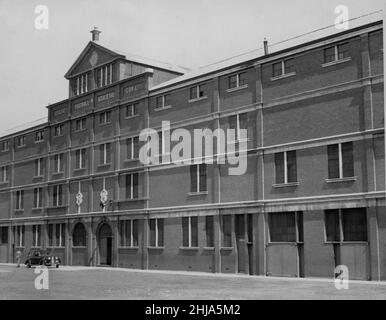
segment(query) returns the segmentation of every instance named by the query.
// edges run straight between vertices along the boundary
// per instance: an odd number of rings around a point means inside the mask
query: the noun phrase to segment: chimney
[[[99,41],[99,33],[100,35],[101,31],[99,31],[97,27],[93,27],[95,28],[89,32],[92,34],[92,41]]]
[[[268,42],[266,38],[264,38],[264,55],[268,55]]]

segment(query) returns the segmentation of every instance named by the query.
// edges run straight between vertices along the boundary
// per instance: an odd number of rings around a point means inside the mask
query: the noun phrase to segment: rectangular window
[[[231,229],[232,225],[231,222],[232,216],[230,215],[223,215],[222,218],[222,247],[232,247],[232,234]]]
[[[85,130],[86,126],[86,118],[81,118],[83,119],[77,119],[75,123],[75,129],[76,131],[80,131]]]
[[[54,173],[62,173],[64,170],[64,154],[62,153],[54,156]]]
[[[335,144],[327,146],[328,160],[328,178],[331,179],[350,177],[354,176],[353,146],[353,142],[347,142],[345,143]]]
[[[54,127],[54,137],[58,137],[63,135],[63,125],[61,124]]]
[[[285,75],[290,74],[295,72],[294,63],[294,59],[290,58],[292,59],[283,60],[272,64],[272,76],[273,78],[278,77]]]
[[[340,242],[340,214],[339,209],[332,209],[330,210],[326,210],[325,213],[325,224],[326,240],[329,242]]]
[[[24,208],[24,192],[23,190],[19,190],[17,191],[16,192],[16,210],[23,210]]]
[[[64,247],[65,245],[65,226],[64,222],[59,224],[49,224],[48,227],[48,246],[51,247]]]
[[[16,229],[15,231],[16,247],[24,247],[25,243],[25,226],[16,226],[15,229]]]
[[[156,98],[156,109],[161,109],[170,106],[170,95],[165,95],[157,97]]]
[[[111,122],[111,111],[106,111],[108,112],[103,112],[99,114],[99,124],[107,124]]]
[[[164,243],[164,234],[163,236],[164,230],[164,224],[163,219],[157,219],[150,219],[149,222],[150,236],[149,238],[150,242],[150,246],[155,247],[163,247]]]
[[[5,166],[1,167],[1,175],[0,179],[1,178],[0,182],[4,183],[7,182],[8,182],[9,176],[9,168],[8,166]]]
[[[9,141],[3,141],[1,144],[1,151],[4,152],[9,150]]]
[[[111,144],[109,143],[104,144],[100,145],[100,163],[101,165],[110,164],[111,162]]]
[[[338,61],[348,57],[348,43],[345,43],[337,45],[324,49],[324,63],[326,63]]]
[[[123,221],[119,221],[120,236],[120,246],[123,247],[138,247],[138,225],[139,221],[137,220],[127,220]]]
[[[33,239],[32,246],[35,247],[40,247],[41,245],[41,225],[33,225]]]
[[[138,105],[140,104],[136,103],[134,104],[133,104],[126,106],[126,115],[125,117],[127,118],[136,116],[138,113]]]
[[[190,88],[190,99],[192,100],[202,98],[206,96],[206,85],[202,84]]]
[[[303,236],[299,231],[302,231],[302,225],[300,226],[297,224],[302,223],[302,216],[300,219],[298,216],[302,212],[280,212],[276,213],[269,213],[269,222],[270,242],[297,242],[302,240]]]
[[[35,177],[39,177],[43,175],[43,160],[44,162],[43,158],[38,158],[40,159],[35,159]]]
[[[86,167],[86,149],[82,148],[84,149],[79,149],[75,151],[76,164],[75,165],[76,169],[82,169]]]
[[[21,147],[25,146],[25,136],[20,136],[16,138],[17,147]]]
[[[197,165],[191,165],[190,168],[191,189],[192,194],[193,193],[200,192],[206,192],[207,190],[207,171],[206,164],[201,164]]]
[[[131,160],[140,158],[139,157],[139,137],[131,137],[126,140],[127,144],[127,159]]]
[[[35,188],[34,191],[34,208],[39,208],[43,207],[43,189],[41,188]]]
[[[246,113],[239,113],[235,115],[233,115],[228,117],[228,121],[229,129],[233,129],[235,131],[234,133],[235,141],[241,141],[241,135],[240,130],[243,129],[248,129],[248,114]]]
[[[205,226],[206,236],[206,246],[209,247],[214,247],[214,217],[212,216],[206,216]]]
[[[277,153],[275,153],[275,162],[276,184],[284,184],[293,182],[297,182],[297,172],[296,155],[296,151],[294,150],[292,151],[288,151]]]
[[[132,174],[127,174],[126,177],[126,199],[133,199],[138,198],[138,185],[139,175],[138,173],[134,173]]]
[[[56,185],[54,186],[53,187],[53,206],[55,207],[62,206],[63,204],[63,185]]]
[[[182,221],[183,244],[182,242],[183,247],[198,247],[198,217],[184,217],[183,216]]]
[[[247,74],[246,72],[242,72],[242,73],[235,74],[228,77],[228,89],[232,89],[241,87],[246,86],[247,86]]]
[[[367,225],[366,208],[353,208],[351,209],[331,209],[325,211],[325,221],[326,241],[330,242],[351,241],[367,241]]]
[[[8,244],[8,227],[0,227],[0,244]]]
[[[39,142],[44,141],[44,131],[37,131],[35,134],[35,142]]]

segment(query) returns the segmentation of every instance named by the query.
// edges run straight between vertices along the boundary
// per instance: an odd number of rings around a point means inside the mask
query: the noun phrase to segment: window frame
[[[42,245],[42,225],[37,224],[32,226],[32,247],[37,248],[41,247]]]
[[[249,72],[245,71],[240,72],[236,73],[228,76],[227,80],[227,90],[228,92],[240,89],[247,88],[248,86],[248,79],[244,79],[243,82],[243,84],[240,84],[240,77],[241,75],[245,75]],[[237,81],[231,81],[232,77],[236,77],[235,80]],[[235,86],[231,86],[232,83],[235,83]]]
[[[39,143],[44,141],[44,130],[38,130],[40,131],[36,131],[35,134],[35,143]]]
[[[123,248],[138,248],[139,246],[139,220],[137,219],[130,219],[128,220],[120,220],[119,223],[120,223],[119,228],[119,233],[120,239],[119,246]],[[128,240],[127,233],[127,228],[129,225],[129,231],[130,237]]]
[[[15,209],[20,211],[24,210],[24,190],[16,190],[16,198]]]
[[[344,142],[332,144],[327,145],[327,157],[328,163],[327,167],[328,173],[328,177],[325,182],[332,182],[344,180],[356,180],[355,171],[354,149],[354,145],[352,141],[347,141],[349,142]],[[334,146],[338,146],[338,177],[332,177],[333,167],[330,167],[336,156],[332,151],[328,150],[334,147]],[[352,175],[345,175],[344,173],[348,168],[344,166],[345,163],[344,159],[345,155],[350,158],[351,165],[352,169]],[[345,154],[343,153],[344,145],[349,147]]]
[[[34,194],[33,205],[33,209],[41,209],[43,206],[43,188],[41,187],[37,187],[35,188],[34,189]]]
[[[8,183],[9,181],[9,166],[2,166],[1,169],[1,178],[0,183]]]
[[[190,165],[190,194],[199,194],[206,193],[208,192],[207,177],[207,167],[205,163],[202,163],[198,164],[194,164]],[[205,177],[205,186],[202,191],[201,189],[201,172],[200,168],[204,168]],[[193,185],[193,181],[195,181],[196,182],[194,190],[192,190]],[[195,179],[194,177],[193,175],[195,175]]]
[[[198,216],[190,216],[186,217],[182,217],[181,219],[182,233],[182,247],[180,248],[197,248],[199,247],[198,242]],[[184,227],[187,221],[187,230],[184,229]],[[183,243],[185,242],[185,237],[186,236],[187,236],[187,243]],[[187,235],[184,233],[187,231],[189,233]],[[195,239],[195,243],[193,243],[194,241]]]

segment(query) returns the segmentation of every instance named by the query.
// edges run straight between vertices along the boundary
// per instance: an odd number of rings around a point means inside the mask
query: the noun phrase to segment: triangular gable
[[[90,41],[74,63],[65,75],[64,77],[68,79],[72,76],[83,72],[99,65],[103,64],[116,58],[125,58],[125,56],[121,55],[102,46],[97,44],[94,42]]]

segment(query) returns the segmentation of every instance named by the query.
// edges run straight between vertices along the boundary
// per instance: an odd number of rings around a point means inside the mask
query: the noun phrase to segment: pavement
[[[333,279],[268,277],[230,274],[216,274],[195,272],[173,271],[150,271],[120,268],[100,267],[88,267],[62,266],[58,269],[54,268],[48,270],[48,277],[43,281],[43,275],[40,271],[33,268],[29,269],[24,266],[18,268],[12,264],[0,264],[0,299],[6,300],[11,299],[67,299],[145,299],[178,300],[245,299],[262,300],[275,299],[296,300],[321,299],[325,300],[338,299],[354,299],[358,300],[367,299],[386,299],[386,282],[358,281],[350,280],[348,289],[336,289]],[[35,283],[38,288],[48,284],[48,289],[37,289]]]

